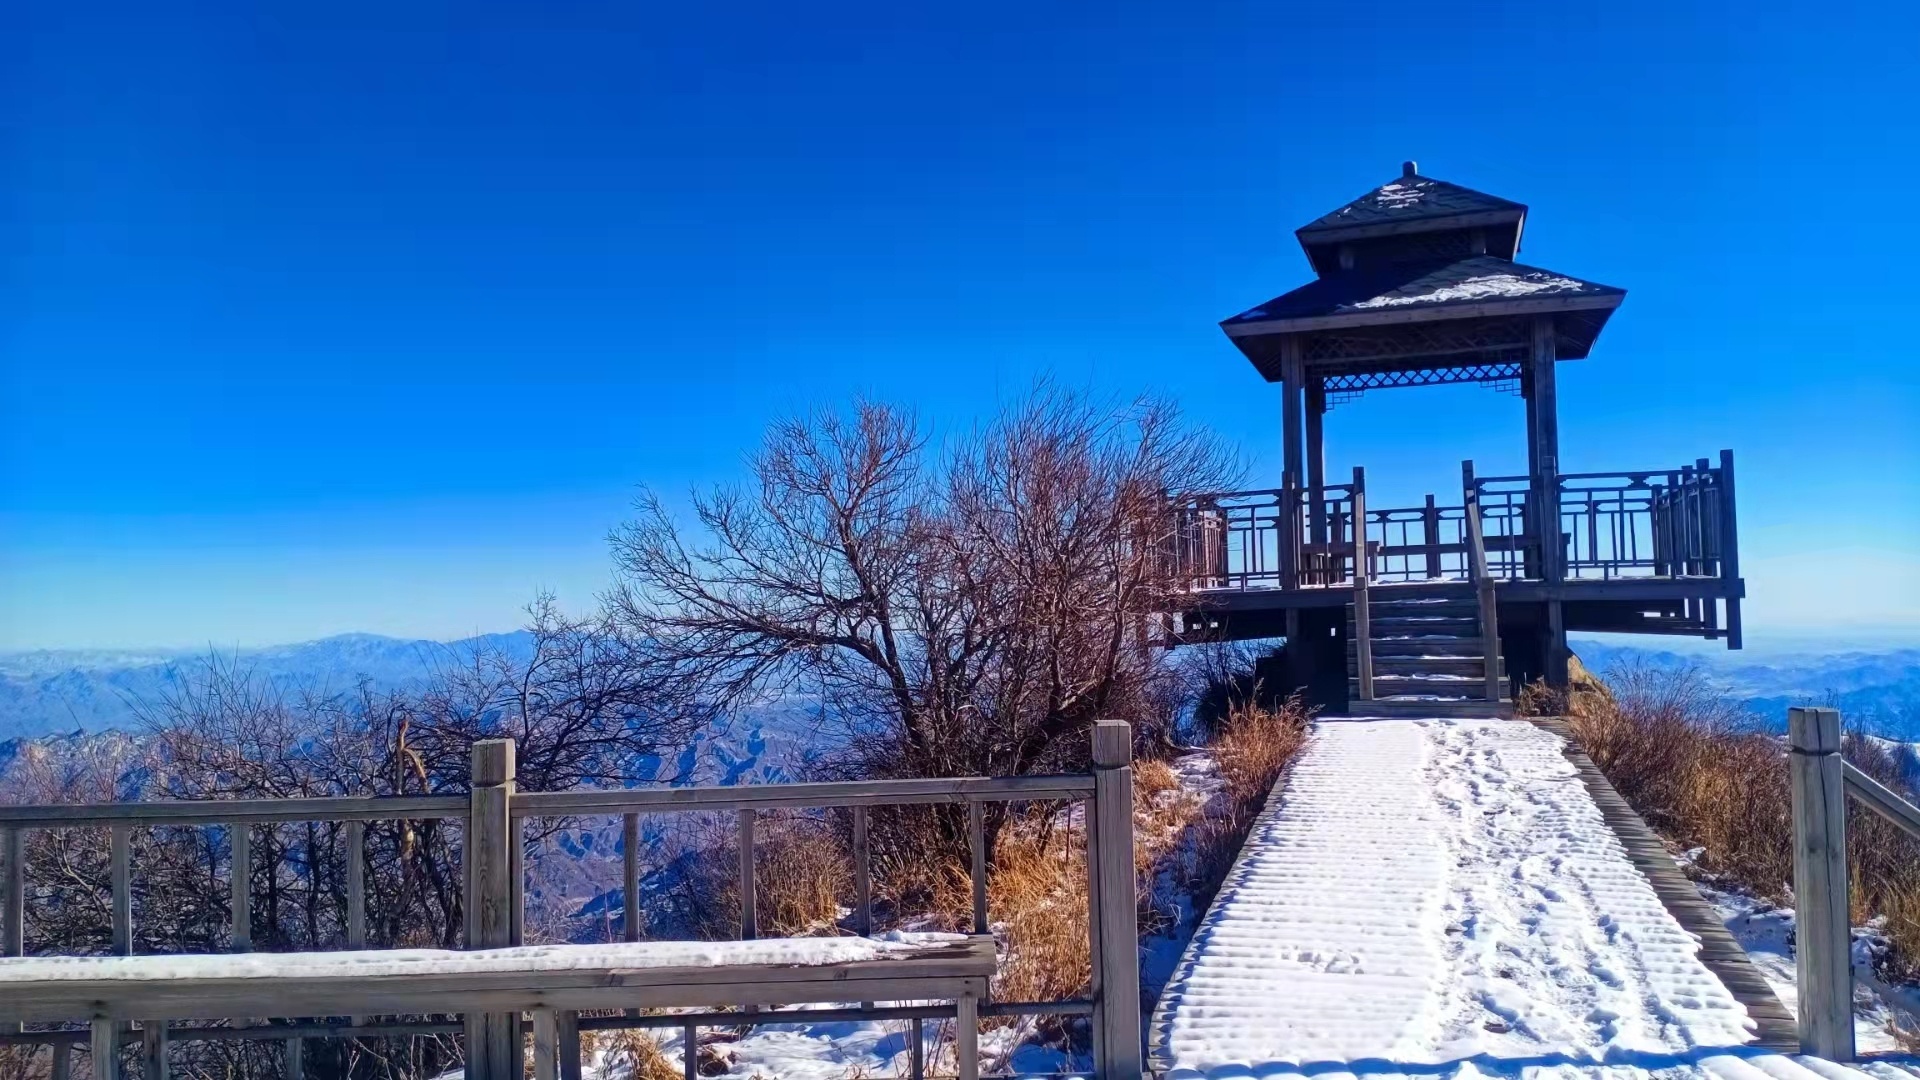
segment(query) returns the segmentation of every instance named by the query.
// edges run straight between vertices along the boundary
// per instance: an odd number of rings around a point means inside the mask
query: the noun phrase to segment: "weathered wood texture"
[[[1093,909],[1098,928],[1098,984],[1095,995],[1100,1043],[1095,1049],[1098,1080],[1136,1080],[1143,1074],[1143,1060],[1133,828],[1133,786],[1130,725],[1115,721],[1100,721],[1094,727],[1092,755],[1096,788],[1091,827],[1097,838],[1091,875],[1098,885],[1099,904]]]
[[[516,778],[514,746],[511,740],[483,740],[473,744],[470,761],[471,778],[470,805],[465,837],[467,930],[466,943],[469,950],[513,946],[520,884],[514,878],[515,863],[511,833],[515,825],[510,812]],[[525,1066],[517,1013],[493,1010],[485,1012],[469,1011],[467,1017],[467,1071],[472,1080],[520,1080]],[[390,1008],[367,1007],[332,1011],[393,1012]],[[289,1010],[286,1015],[320,1015],[328,1010],[303,1011]]]
[[[1789,710],[1789,761],[1792,795],[1796,955],[1800,1042],[1803,1052],[1838,1061],[1851,1060],[1855,1055],[1850,944],[1850,919],[1845,841],[1845,786],[1838,712],[1827,708],[1794,708]]]
[[[522,1071],[521,1012],[553,1010],[551,1067],[562,1077],[577,1077],[577,1009],[625,1008],[627,1016],[594,1017],[594,1026],[648,1025],[638,1009],[949,999],[962,1032],[962,1064],[978,1068],[972,1036],[980,1016],[1089,1015],[1111,1038],[1096,1049],[1101,1077],[1125,1080],[1139,1077],[1139,995],[1135,952],[1130,727],[1105,721],[1093,733],[1094,774],[526,794],[516,792],[512,742],[490,739],[473,745],[470,794],[464,799],[304,799],[0,807],[1,943],[23,922],[20,860],[8,857],[24,829],[107,825],[111,831],[113,951],[128,955],[133,949],[131,852],[135,829],[166,825],[225,827],[231,851],[232,948],[249,947],[253,823],[341,820],[346,886],[345,942],[351,950],[366,946],[366,830],[369,819],[461,816],[466,949],[518,945],[523,932],[524,817],[611,813],[624,817],[626,937],[638,937],[638,814],[735,809],[740,828],[743,935],[754,935],[753,822],[759,810],[792,807],[846,808],[854,814],[859,924],[872,929],[868,807],[883,805],[963,804],[967,807],[976,928],[987,927],[986,803],[1050,799],[1088,800],[1089,891],[1112,902],[1095,906],[1088,922],[1107,994],[1094,1000],[992,1003],[985,1000],[994,962],[991,936],[982,935],[944,962],[929,954],[876,967],[682,969],[590,974],[573,982],[567,973],[518,972],[493,980],[433,974],[329,980],[310,977],[69,981],[0,985],[0,1020],[99,1020],[97,1031],[0,1032],[5,1045],[49,1044],[58,1048],[114,1035],[132,1021],[156,1027],[171,1019],[218,1020],[226,1025],[182,1030],[195,1039],[267,1039],[281,1043],[291,1076],[301,1071],[301,1038],[444,1032],[456,1026],[445,1022],[368,1023],[369,1016],[430,1012],[464,1014],[469,1074],[476,1080],[518,1080]],[[349,1022],[261,1025],[247,1018],[349,1017]],[[908,1008],[915,1022],[943,1014],[939,1005]],[[862,1007],[850,1016],[896,1012],[900,1009]],[[714,1024],[731,1023],[737,1014],[715,1014]]]
[[[1357,665],[1358,695],[1361,702],[1374,700],[1373,654],[1369,589],[1370,585],[1370,557],[1366,540],[1365,525],[1367,518],[1364,468],[1356,466],[1353,473],[1352,495],[1354,540],[1353,551],[1353,621]]]
[[[251,826],[242,823],[229,826],[230,844],[230,874],[231,950],[235,952],[249,952],[251,945],[251,916],[250,889],[251,867]]]
[[[1869,810],[1900,828],[1913,838],[1920,839],[1920,809],[1850,763],[1842,761],[1843,780],[1847,794]]]
[[[1534,718],[1530,721],[1564,739],[1563,755],[1574,765],[1583,784],[1638,871],[1646,878],[1663,904],[1684,929],[1701,940],[1699,959],[1745,1007],[1756,1024],[1752,1045],[1789,1052],[1799,1048],[1795,1017],[1783,1004],[1717,914],[1682,871],[1663,842],[1623,798],[1574,739],[1563,718]]]
[[[0,982],[0,1018],[42,1022],[76,1018],[149,1021],[222,1019],[247,1015],[285,1017],[338,1016],[354,1012],[400,1015],[479,1011],[512,1013],[541,1008],[573,1010],[832,1003],[865,996],[875,1000],[936,1000],[956,998],[962,991],[981,996],[996,964],[993,938],[981,934],[901,956],[828,964],[740,964],[693,966],[625,967],[604,964],[557,970],[502,969],[372,976],[350,973],[283,979],[255,975],[187,978],[111,978]],[[140,956],[115,963],[163,966],[167,958]],[[509,1029],[518,1042],[518,1015]]]

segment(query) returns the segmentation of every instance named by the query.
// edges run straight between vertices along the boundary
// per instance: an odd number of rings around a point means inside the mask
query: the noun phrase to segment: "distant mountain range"
[[[1601,675],[1629,663],[1696,664],[1763,718],[1783,720],[1786,707],[1797,704],[1836,704],[1851,722],[1865,723],[1889,735],[1920,739],[1920,648],[1859,649],[1831,652],[1676,652],[1592,639],[1575,639],[1574,648],[1588,667]],[[70,733],[130,729],[138,724],[139,703],[156,703],[185,676],[217,654],[209,650],[45,650],[0,654],[0,740]],[[328,693],[350,691],[364,680],[379,689],[405,688],[483,647],[523,654],[531,640],[523,631],[448,642],[402,639],[370,634],[346,634],[305,643],[217,652],[219,659],[236,663],[282,687]],[[766,739],[782,744],[807,722],[798,709],[768,711],[765,723],[732,737],[739,745],[706,747],[727,762],[726,771],[738,776],[763,766]]]
[[[348,692],[364,681],[382,689],[397,689],[418,683],[434,671],[486,647],[524,653],[531,639],[525,632],[511,632],[446,643],[355,633],[295,644],[236,650],[47,650],[0,653],[0,739],[72,732],[126,729],[137,724],[140,704],[157,702],[199,666],[215,659],[233,662],[287,690],[308,689],[324,693]]]
[[[1586,639],[1575,639],[1571,644],[1586,666],[1601,676],[1626,664],[1643,663],[1665,666],[1694,664],[1766,722],[1784,729],[1786,709],[1798,705],[1829,705],[1840,709],[1845,722],[1908,741],[1920,739],[1920,648],[1858,649],[1830,652],[1671,652]]]

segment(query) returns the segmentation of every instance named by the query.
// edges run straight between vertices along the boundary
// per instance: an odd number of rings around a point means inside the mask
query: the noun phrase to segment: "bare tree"
[[[1225,485],[1232,470],[1215,441],[1182,425],[1172,408],[1150,400],[1115,409],[1045,388],[941,455],[928,452],[926,436],[908,413],[873,403],[775,424],[752,463],[753,484],[696,496],[697,535],[689,535],[650,492],[611,541],[622,580],[609,601],[613,616],[646,651],[658,692],[681,714],[715,716],[790,693],[812,694],[849,739],[842,761],[865,775],[1017,774],[1074,764],[1084,753],[1084,732],[1097,717],[1160,720],[1155,683],[1165,672],[1149,637],[1174,588],[1160,543],[1167,501]]]

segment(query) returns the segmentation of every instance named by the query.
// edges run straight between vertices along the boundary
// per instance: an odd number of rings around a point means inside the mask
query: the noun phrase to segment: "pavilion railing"
[[[1374,553],[1372,581],[1383,584],[1472,580],[1465,503],[1477,503],[1489,576],[1506,581],[1661,579],[1724,579],[1738,577],[1731,452],[1723,451],[1718,466],[1705,459],[1675,469],[1601,473],[1569,473],[1542,479],[1517,476],[1468,477],[1461,504],[1440,504],[1430,495],[1422,506],[1367,508],[1364,534]],[[1353,486],[1342,484],[1322,487],[1318,498],[1308,489],[1267,489],[1203,495],[1175,505],[1166,542],[1174,572],[1195,591],[1249,590],[1343,586],[1353,582]],[[1542,514],[1542,490],[1552,490],[1552,513]]]

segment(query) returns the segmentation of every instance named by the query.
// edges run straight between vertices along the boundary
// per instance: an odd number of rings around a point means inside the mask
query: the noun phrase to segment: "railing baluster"
[[[53,1043],[51,1047],[50,1080],[71,1080],[71,1057],[73,1045],[71,1040],[63,1039]]]
[[[97,1018],[90,1021],[89,1054],[91,1061],[92,1080],[117,1080],[118,1068],[118,1043],[119,1021]]]
[[[348,949],[357,950],[367,948],[365,889],[365,823],[358,820],[345,822],[344,836],[345,846],[344,854],[347,901],[346,945]]]
[[[231,856],[230,884],[232,924],[230,950],[237,953],[250,951],[251,931],[250,884],[251,870],[250,848],[251,825],[242,823],[228,825]]]
[[[856,931],[863,936],[870,936],[872,932],[872,893],[868,811],[865,806],[857,806],[852,809],[853,821],[853,854],[856,890],[856,908],[854,916]]]
[[[110,847],[112,926],[112,950],[117,955],[132,955],[132,927],[130,861],[131,827],[124,825],[111,826]]]
[[[699,1080],[698,1063],[698,1027],[692,1023],[688,1023],[683,1026],[683,1080]]]
[[[984,804],[978,800],[970,800],[967,804],[968,829],[974,934],[984,934],[988,932],[987,894],[987,863],[984,832]]]
[[[285,1080],[304,1080],[305,1073],[304,1060],[304,1040],[299,1037],[290,1037],[284,1041],[283,1055]]]
[[[640,931],[639,878],[639,849],[640,843],[639,818],[637,814],[630,813],[623,815],[622,842],[623,856],[623,940],[630,942],[638,942]]]
[[[4,881],[0,885],[4,890],[4,955],[12,958],[24,955],[25,872],[23,830],[16,828],[0,829],[0,860],[4,860]]]
[[[142,1063],[144,1080],[168,1080],[168,1043],[166,1025],[164,1020],[146,1020],[141,1023],[142,1047]]]
[[[910,1022],[910,1080],[924,1080],[925,1075],[924,1032],[924,1020],[915,1016]],[[696,1080],[690,1075],[686,1080]]]
[[[740,920],[740,936],[743,941],[756,938],[756,903],[754,869],[755,811],[747,808],[737,811],[738,855],[738,881]]]

